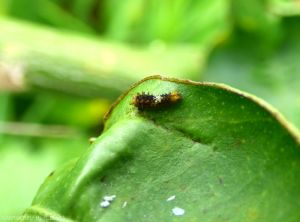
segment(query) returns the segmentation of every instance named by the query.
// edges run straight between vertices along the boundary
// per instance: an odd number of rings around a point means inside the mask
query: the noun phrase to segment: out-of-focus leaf
[[[11,1],[7,0],[1,0],[0,3],[0,15],[6,14],[8,12],[9,2]]]
[[[257,36],[256,37],[260,39],[260,41],[264,41],[265,47],[273,47],[278,41],[280,37],[280,17],[276,16],[272,12],[269,8],[268,1],[254,0],[249,1],[247,0],[232,0],[233,17],[236,25],[241,29],[249,33],[252,33],[253,37]]]
[[[210,47],[216,43],[223,40],[229,34],[231,27],[229,16],[230,6],[229,1],[223,0],[198,1],[190,0],[183,1],[183,0],[164,1],[156,0],[150,1],[138,0],[124,1],[110,0],[105,2],[107,10],[107,28],[106,35],[111,38],[123,41],[130,41],[147,43],[156,40],[162,41],[168,43],[182,43],[191,42]]]
[[[300,128],[300,65],[299,61],[300,53],[300,38],[299,19],[285,19],[283,25],[283,31],[284,37],[280,45],[274,49],[275,53],[266,56],[262,49],[258,44],[250,35],[247,36],[239,35],[228,44],[222,48],[217,49],[213,54],[203,75],[203,80],[225,83],[246,91],[250,92],[266,100],[277,108],[290,120]]]
[[[268,0],[269,2],[269,7],[273,13],[279,16],[299,16],[300,14],[300,5],[298,0]]]
[[[6,93],[0,92],[0,121],[4,121],[8,119],[12,114],[11,105],[11,95],[10,95]],[[0,90],[1,92],[1,88]]]
[[[44,23],[49,25],[67,29],[72,30],[88,33],[94,33],[93,29],[87,24],[74,16],[70,13],[66,11],[57,3],[53,2],[53,0],[28,0],[24,1],[16,0],[11,0],[9,6],[9,14],[14,16],[20,18],[40,23]]]
[[[45,176],[59,166],[61,166],[64,162],[76,157],[82,153],[82,148],[88,143],[86,138],[81,138],[69,140],[35,140],[34,143],[26,138],[16,137],[10,137],[6,136],[0,143],[0,180],[2,181],[0,184],[0,194],[1,198],[0,205],[0,221],[12,220],[19,214],[31,203],[33,198]]]
[[[154,0],[150,1],[140,0],[129,0],[125,1],[107,0],[75,0],[71,1],[37,0],[28,0],[26,3],[18,0],[12,0],[12,6],[10,7],[11,15],[21,18],[54,26],[88,33],[93,32],[97,32],[115,40],[145,44],[155,41],[162,41],[169,44],[193,42],[202,46],[211,47],[227,38],[228,35],[231,30],[231,20],[229,19],[230,7],[230,1],[224,0],[206,0],[202,1],[190,0],[180,0],[164,1]],[[31,6],[23,10],[27,3]]]
[[[77,16],[83,21],[84,21],[88,22],[91,15],[95,9],[96,3],[100,1],[98,0],[74,0],[72,6],[72,12]]]
[[[16,0],[6,0],[9,1],[9,5],[8,9],[9,15],[38,22],[39,21],[38,12],[38,8],[41,6],[43,6],[43,0],[28,0],[24,1]]]
[[[136,35],[137,31],[133,30],[137,27],[140,20],[145,12],[145,2],[142,0],[120,1],[113,0],[111,1],[105,1],[106,10],[104,10],[105,15],[107,18],[106,36],[113,39],[118,40],[129,40],[131,36],[129,35]],[[118,7],[114,6],[118,5]]]
[[[205,222],[222,221],[236,222],[245,221],[299,222],[300,190],[299,183],[300,163],[299,134],[275,111],[262,101],[252,96],[223,85],[208,83],[200,83],[155,77],[151,77],[137,84],[120,98],[106,117],[105,130],[92,146],[77,162],[73,163],[49,176],[40,189],[31,207],[25,211],[24,218],[32,217],[34,221],[44,221],[50,218],[56,221],[65,221],[71,219],[77,221],[109,221],[201,221]],[[181,101],[174,99],[167,105],[163,106],[156,100],[156,108],[140,110],[131,104],[133,97],[142,92],[147,92],[156,95],[173,92],[181,93]],[[106,195],[117,195],[107,208],[99,206]],[[176,206],[184,209],[185,213],[179,218],[171,212]],[[174,201],[165,201],[171,195],[177,195]]]
[[[95,126],[99,126],[99,122],[101,121],[103,116],[108,109],[111,102],[107,100],[99,98],[97,99],[90,99],[58,95],[56,94],[40,93],[34,97],[32,104],[28,107],[22,116],[22,121],[29,122],[35,122],[51,124],[56,124],[74,126],[82,128],[90,128]]]
[[[13,114],[11,100],[11,95],[10,95],[6,93],[1,93],[0,91],[0,129],[1,127],[1,122],[3,122],[9,119]],[[0,132],[0,143],[1,143],[3,136]]]
[[[71,30],[73,30],[85,33],[95,33],[95,31],[87,24],[83,21],[62,9],[60,6],[48,0],[43,0],[43,5],[37,9],[37,13],[41,19],[47,23],[56,27],[63,28]]]

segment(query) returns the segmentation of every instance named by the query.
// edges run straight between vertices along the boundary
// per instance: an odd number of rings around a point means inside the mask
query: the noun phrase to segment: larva
[[[168,105],[173,104],[177,102],[181,99],[181,94],[178,92],[176,91],[165,94],[157,95],[157,96],[147,93],[141,92],[143,93],[139,93],[133,97],[132,101],[131,105],[132,104],[140,110],[150,109],[157,108]]]

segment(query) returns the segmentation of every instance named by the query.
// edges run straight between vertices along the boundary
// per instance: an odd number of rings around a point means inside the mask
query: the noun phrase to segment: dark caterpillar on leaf
[[[181,99],[181,94],[178,92],[176,91],[165,94],[162,94],[157,96],[147,93],[142,92],[141,94],[139,93],[135,96],[133,98],[131,104],[138,108],[140,110],[150,109],[159,108],[163,106],[164,106],[176,103],[177,102]]]

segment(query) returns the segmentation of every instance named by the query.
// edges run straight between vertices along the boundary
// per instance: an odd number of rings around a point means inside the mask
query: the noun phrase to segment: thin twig
[[[79,136],[80,132],[79,130],[73,127],[66,126],[60,125],[45,125],[34,123],[9,122],[0,122],[0,134],[14,135],[19,136],[43,137],[54,138],[73,138]]]

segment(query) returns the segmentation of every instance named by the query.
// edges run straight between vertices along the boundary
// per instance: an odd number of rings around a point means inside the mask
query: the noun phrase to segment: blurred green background
[[[97,136],[102,132],[103,116],[112,102],[133,83],[148,75],[158,74],[200,81],[210,81],[224,83],[251,93],[269,102],[285,115],[296,127],[300,126],[300,1],[294,0],[157,0],[8,0],[0,0],[0,185],[0,216],[12,216],[20,214],[30,203],[40,184],[49,173],[69,160],[78,157],[89,145],[89,137]]]

